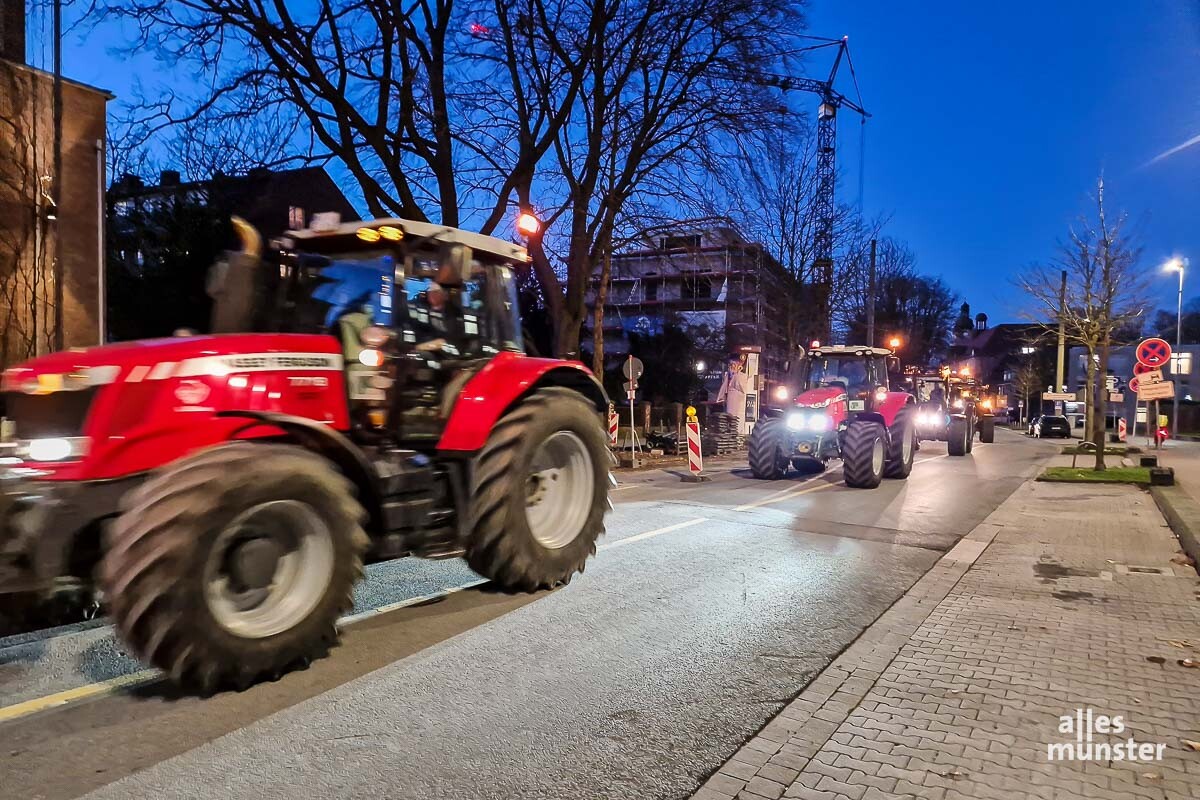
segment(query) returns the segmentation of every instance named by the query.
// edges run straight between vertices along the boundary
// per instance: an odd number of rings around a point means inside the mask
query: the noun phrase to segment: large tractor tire
[[[906,479],[911,472],[917,447],[916,426],[912,407],[905,407],[898,412],[891,427],[887,453],[884,469],[884,477],[902,479]]]
[[[752,431],[748,444],[749,465],[753,476],[758,479],[775,480],[782,478],[786,472],[788,465],[783,446],[787,433],[784,421],[779,418],[768,418],[758,422]]]
[[[846,485],[855,488],[876,488],[880,483],[883,475],[886,458],[886,431],[880,423],[865,421],[853,421],[843,434],[842,445],[843,472]]]
[[[609,483],[607,439],[594,407],[579,393],[565,388],[544,388],[534,393],[498,421],[476,461],[470,512],[471,533],[466,544],[466,558],[471,568],[507,591],[531,592],[568,583],[575,573],[583,571],[586,560],[596,552],[598,537],[603,533]]]
[[[322,457],[296,446],[235,442],[205,450],[164,467],[122,500],[122,513],[106,532],[100,577],[109,612],[120,635],[138,658],[165,671],[180,686],[203,694],[226,687],[243,688],[325,655],[337,640],[336,620],[352,606],[352,587],[362,576],[363,555],[370,542],[360,525],[365,515],[350,484]]]
[[[947,448],[949,456],[965,456],[969,451],[971,436],[970,426],[967,420],[961,417],[951,418],[947,431]]]
[[[984,417],[980,419],[979,429],[979,438],[981,443],[994,443],[995,417]]]

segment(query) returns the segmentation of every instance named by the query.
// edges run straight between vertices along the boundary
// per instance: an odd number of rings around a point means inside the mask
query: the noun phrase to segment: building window
[[[701,246],[701,235],[676,235],[664,237],[661,241],[662,249],[666,250]]]
[[[1173,353],[1170,358],[1170,374],[1175,375],[1190,375],[1192,370],[1191,353],[1186,352],[1182,353]]]
[[[658,297],[659,281],[647,280],[644,285],[644,296],[646,301],[656,301]]]
[[[685,274],[682,279],[682,298],[687,299],[707,299],[712,297],[712,284],[709,278],[701,276]]]

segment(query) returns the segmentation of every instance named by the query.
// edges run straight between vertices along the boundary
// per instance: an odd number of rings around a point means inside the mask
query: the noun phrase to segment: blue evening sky
[[[866,133],[865,211],[893,215],[887,232],[910,242],[924,271],[940,275],[978,311],[987,311],[993,322],[1017,319],[1024,301],[1009,281],[1025,264],[1052,257],[1055,243],[1086,206],[1097,176],[1104,171],[1110,202],[1127,210],[1142,234],[1147,269],[1176,253],[1193,256],[1186,296],[1200,295],[1200,201],[1200,143],[1150,164],[1155,157],[1200,135],[1200,4],[1194,0],[1058,0],[997,4],[945,0],[909,3],[892,0],[812,0],[809,33],[834,37],[848,34],[865,102],[873,116]],[[192,80],[145,56],[128,63],[108,53],[108,44],[120,32],[100,29],[83,42],[69,38],[64,58],[67,76],[127,95],[138,78],[148,86]],[[840,118],[841,200],[853,201],[858,193],[859,125],[848,112]],[[1174,308],[1175,277],[1160,277],[1159,305]],[[30,59],[40,63],[36,17],[30,35]],[[828,66],[814,60],[809,74],[820,75]]]

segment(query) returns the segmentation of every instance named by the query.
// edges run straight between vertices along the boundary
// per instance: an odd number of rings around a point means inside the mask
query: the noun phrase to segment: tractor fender
[[[865,411],[863,412],[859,412],[855,418],[856,422],[860,420],[876,422],[886,428],[888,427],[887,423],[883,414],[875,411]]]
[[[453,405],[438,445],[438,450],[474,452],[482,448],[497,420],[529,394],[546,387],[563,387],[577,391],[602,413],[608,410],[608,398],[601,384],[585,366],[579,362],[531,357],[511,352],[504,352],[496,356],[466,382]]]
[[[369,514],[369,530],[384,531],[382,504],[382,494],[376,471],[361,449],[342,433],[325,424],[307,418],[274,412],[229,410],[219,412],[214,416],[226,418],[244,418],[253,421],[245,427],[258,427],[260,423],[282,430],[285,437],[331,461],[357,488],[359,502]]]

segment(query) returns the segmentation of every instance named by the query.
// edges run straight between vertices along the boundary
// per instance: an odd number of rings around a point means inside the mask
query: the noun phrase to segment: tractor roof
[[[345,236],[357,236],[361,229],[375,230],[385,227],[398,228],[403,231],[403,237],[465,245],[474,250],[521,262],[530,261],[526,248],[499,238],[447,226],[396,218],[382,218],[367,221],[340,223],[331,225],[288,231],[283,236],[300,242]]]
[[[860,345],[824,345],[819,347],[809,349],[807,353],[811,356],[852,355],[865,357],[869,355],[880,356],[892,356],[892,351],[885,348],[871,347]]]

